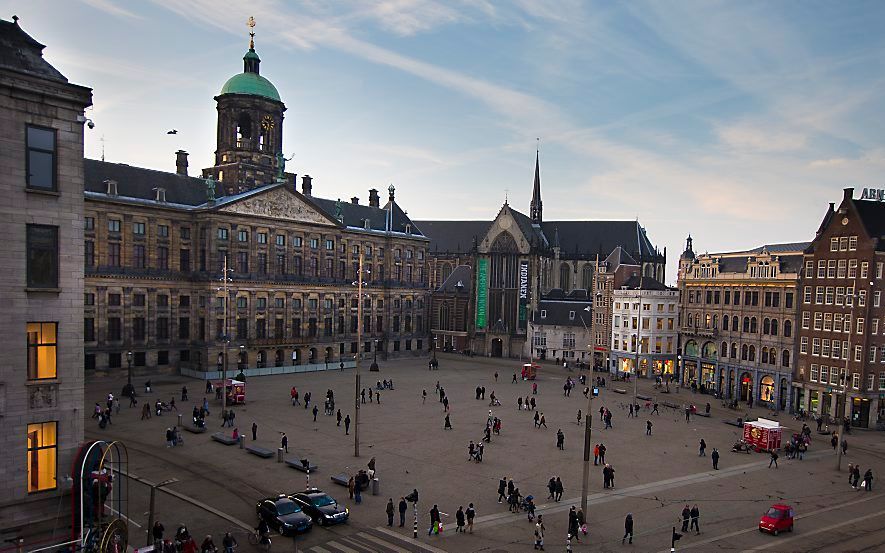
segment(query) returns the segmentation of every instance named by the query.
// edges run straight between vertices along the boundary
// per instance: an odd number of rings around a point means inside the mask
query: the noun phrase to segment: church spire
[[[530,207],[530,217],[533,223],[538,224],[542,223],[542,205],[540,187],[539,162],[539,147],[536,151],[536,162],[532,197]]]
[[[249,49],[243,58],[244,62],[244,73],[253,73],[257,75],[260,74],[259,71],[260,59],[255,51],[254,42],[254,37],[255,35],[254,28],[256,24],[254,18],[250,16],[247,22],[247,26],[250,30],[249,35],[250,36]]]

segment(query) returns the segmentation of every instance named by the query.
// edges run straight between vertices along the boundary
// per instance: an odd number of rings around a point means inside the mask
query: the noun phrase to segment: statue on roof
[[[335,205],[335,219],[340,222],[343,223],[343,217],[342,206],[340,198],[336,200]]]
[[[206,186],[207,200],[211,201],[215,201],[216,181],[212,175],[209,175],[205,180]]]

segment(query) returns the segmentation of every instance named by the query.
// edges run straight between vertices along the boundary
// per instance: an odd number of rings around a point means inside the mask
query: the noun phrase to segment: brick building
[[[42,57],[43,46],[23,31],[15,17],[12,22],[0,21],[0,162],[0,187],[4,201],[0,209],[0,230],[5,238],[0,245],[4,268],[0,288],[5,307],[0,325],[7,344],[0,360],[0,414],[4,430],[0,442],[0,539],[23,537],[25,546],[32,550],[35,536],[45,539],[51,529],[57,542],[68,533],[70,499],[65,497],[71,463],[83,436],[83,351],[82,347],[83,271],[83,153],[84,109],[91,104],[91,89],[72,84]]]
[[[853,188],[846,188],[838,209],[831,203],[812,243],[805,251],[801,282],[799,342],[799,357],[796,378],[796,405],[813,413],[828,414],[837,418],[848,416],[854,426],[873,427],[885,418],[885,330],[881,328],[885,315],[881,298],[883,287],[883,264],[885,260],[885,202],[853,198]]]
[[[85,364],[87,371],[151,370],[214,371],[226,363],[227,369],[320,365],[353,359],[356,352],[390,355],[417,355],[428,350],[426,326],[427,294],[426,252],[428,242],[396,202],[393,185],[383,206],[377,190],[369,190],[366,204],[356,196],[345,202],[317,197],[310,175],[302,175],[300,191],[294,174],[286,172],[281,131],[285,107],[274,85],[259,73],[260,60],[251,41],[242,72],[233,76],[216,97],[218,127],[215,166],[203,170],[203,178],[188,177],[187,152],[177,151],[175,174],[86,159],[85,226],[81,234],[85,245]],[[363,340],[357,343],[357,269],[360,255],[364,257]],[[220,291],[225,261],[229,270],[229,298]],[[224,359],[225,336],[229,342],[229,355]]]

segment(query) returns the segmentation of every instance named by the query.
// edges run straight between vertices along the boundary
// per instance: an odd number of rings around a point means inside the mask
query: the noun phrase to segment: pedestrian
[[[838,438],[835,432],[832,434],[831,441],[831,445],[834,451],[835,451],[838,446]]]
[[[398,505],[399,519],[399,527],[404,527],[405,521],[405,516],[407,509],[407,503],[404,497],[401,497]]]
[[[435,503],[430,511],[430,528],[427,535],[433,534],[438,535],[440,531],[441,522],[440,515],[438,508]]]
[[[252,428],[251,426],[252,434],[252,441],[256,441],[257,439],[257,433],[258,427],[257,423],[253,421]]]
[[[361,403],[365,404],[366,402],[366,398],[365,389],[362,389],[360,392],[361,399]]]
[[[558,502],[560,501],[564,491],[563,484],[559,476],[557,476],[555,483],[555,501]]]
[[[696,535],[700,535],[699,524],[699,510],[698,505],[694,504],[690,512],[691,518],[691,522],[690,529],[694,529],[696,531]]]
[[[336,415],[337,422],[336,426],[340,427],[341,426],[342,418],[342,414],[340,409],[338,409]]]
[[[350,499],[354,499],[355,491],[356,488],[354,476],[350,476],[347,487],[348,487],[349,497]]]
[[[578,520],[579,526],[579,530],[585,535],[587,534],[586,521],[584,512],[582,508],[578,508],[577,513]]]
[[[539,550],[544,550],[544,537],[545,527],[542,519],[542,515],[538,515],[534,533],[535,538],[534,549]]]
[[[772,464],[773,464],[775,468],[778,468],[777,460],[778,458],[778,454],[773,449],[770,453],[770,462],[768,468],[771,468]]]
[[[456,513],[456,532],[463,533],[465,525],[465,514],[463,510],[463,506],[459,506],[459,507]],[[497,378],[497,372],[496,375]]]
[[[552,476],[548,482],[547,486],[549,493],[547,499],[555,499],[556,483],[556,476]]]
[[[660,414],[660,413],[658,409],[659,404],[656,402],[654,403],[653,404],[653,408],[651,412],[651,414],[655,414],[656,412],[659,416]]]
[[[575,506],[572,506],[569,511],[568,516],[568,534],[578,539],[579,526],[577,514]]]
[[[388,522],[388,526],[392,527],[394,518],[394,507],[392,498],[390,497],[386,507],[386,511]]]
[[[453,428],[450,421],[450,415],[447,413],[445,416],[444,430],[452,430]]]
[[[843,455],[847,455],[848,444],[847,443],[847,439],[843,438],[841,444],[842,453]]]
[[[598,466],[599,452],[599,444],[595,444],[593,449],[594,461],[594,466]]]
[[[605,445],[601,443],[599,445],[599,459],[600,463],[605,464],[605,454],[607,449]]]
[[[558,429],[557,434],[557,448],[560,450],[564,450],[564,435],[561,429]]]
[[[288,438],[284,431],[281,436],[281,447],[287,454],[288,452]]]
[[[304,409],[308,409],[311,399],[312,394],[309,391],[304,394]]]
[[[540,426],[539,422],[540,420],[540,416],[538,412],[536,411],[533,418],[534,422],[534,426],[535,428],[539,428]]]
[[[222,413],[223,422],[222,427],[226,427],[228,424],[229,419],[229,415],[227,410],[223,410]]]
[[[686,423],[689,423],[690,421],[691,410],[689,406],[686,406],[685,409],[685,419]]]
[[[683,509],[681,514],[682,520],[681,532],[686,532],[688,531],[691,515],[691,511],[690,506],[686,504]]]
[[[582,422],[582,411],[579,409],[577,413],[577,424],[580,426]]]
[[[629,410],[628,417],[631,418],[634,416],[634,407],[632,403],[629,406]]]
[[[151,530],[152,537],[154,542],[155,551],[160,552],[162,544],[164,532],[164,526],[160,521],[156,521]]]
[[[603,406],[601,406],[599,410],[600,416],[600,421],[603,422],[604,422],[605,411],[606,411],[605,407]]]
[[[498,373],[496,370],[494,374],[494,379],[497,384],[499,374]]]
[[[632,544],[633,535],[634,531],[634,523],[632,513],[627,513],[625,520],[625,533],[622,539],[622,545],[624,542],[629,536],[629,543]]]
[[[517,376],[515,372],[514,371],[512,379],[512,383],[517,383]]]
[[[313,416],[313,420],[315,423],[317,419],[318,409],[318,408],[315,404],[312,410]]]
[[[860,480],[860,469],[859,465],[855,465],[853,470],[852,479],[852,486],[854,489],[858,489],[858,484]]]
[[[473,528],[474,520],[476,513],[473,503],[469,503],[468,508],[465,513],[467,521],[467,529],[468,533],[473,533]]]
[[[347,415],[346,415],[344,420],[346,435],[349,435],[349,429],[351,421],[349,414]]]
[[[537,382],[533,382],[532,387],[532,393],[533,395],[537,395],[537,393],[538,387]]]
[[[530,409],[534,411],[536,407],[536,401],[534,397],[533,396],[530,400]]]
[[[699,441],[699,456],[706,456],[705,451],[706,447],[706,443],[704,439],[702,437]]]
[[[543,425],[545,429],[547,428],[546,421],[545,417],[543,412],[541,412],[540,417],[540,422],[539,420],[538,428],[542,427]]]
[[[646,435],[651,436],[652,434],[652,429],[653,423],[649,420],[647,420],[646,424],[647,426]]]
[[[423,389],[422,392],[422,404],[426,403],[427,394],[426,389]]]
[[[224,550],[224,553],[234,553],[235,549],[238,544],[235,538],[231,534],[230,532],[226,532],[223,538],[222,542]],[[159,550],[155,548],[155,552],[159,553]]]
[[[865,472],[863,480],[864,484],[864,489],[868,492],[872,490],[873,473],[871,469],[869,469]]]
[[[188,401],[188,390],[186,385],[184,385],[181,390],[181,402]]]
[[[498,488],[498,501],[499,505],[505,498],[505,493],[507,485],[507,480],[505,476],[499,481]]]
[[[714,470],[718,470],[719,453],[717,449],[714,446],[712,453],[711,452],[711,457],[713,468]]]
[[[376,404],[379,404],[380,406],[380,391],[378,391],[376,390],[375,394],[376,400]]]
[[[449,401],[447,397],[444,397],[442,402],[443,402],[444,407],[444,411],[448,412],[449,410]]]

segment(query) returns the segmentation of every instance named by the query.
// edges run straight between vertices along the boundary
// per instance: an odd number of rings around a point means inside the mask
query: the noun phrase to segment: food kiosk
[[[745,421],[743,424],[743,440],[757,451],[772,451],[780,448],[783,428],[778,421],[774,421],[767,419],[760,418],[755,421]]]
[[[241,404],[245,404],[245,382],[233,379],[226,379],[224,382],[224,393],[226,393],[226,402],[228,405]],[[217,381],[212,384],[217,388],[222,386],[222,381]]]
[[[537,371],[540,367],[540,365],[533,363],[527,363],[523,365],[521,375],[523,380],[535,380]]]

